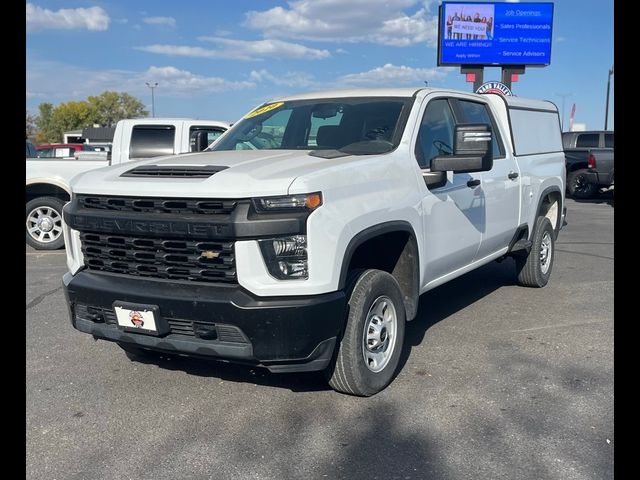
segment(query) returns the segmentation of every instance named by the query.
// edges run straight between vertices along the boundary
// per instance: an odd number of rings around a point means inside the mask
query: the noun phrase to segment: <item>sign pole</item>
[[[502,68],[502,83],[506,85],[511,91],[512,87],[512,82],[517,82],[519,75],[525,74],[526,66],[517,66],[503,65]]]
[[[464,75],[467,82],[473,82],[473,88],[472,92],[476,93],[476,91],[483,83],[484,66],[480,65],[470,65],[466,66],[460,66],[460,73]]]

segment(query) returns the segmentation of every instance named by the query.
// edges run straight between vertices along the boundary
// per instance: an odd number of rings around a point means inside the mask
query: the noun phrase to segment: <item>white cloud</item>
[[[207,58],[224,58],[242,60],[255,60],[269,57],[274,58],[306,59],[311,60],[326,58],[330,56],[330,51],[311,48],[298,44],[272,39],[252,41],[246,40],[237,40],[220,37],[200,37],[198,40],[215,43],[217,47],[211,49],[195,46],[162,45],[156,44],[136,48],[145,52],[168,55]]]
[[[270,37],[289,38],[337,42],[368,42],[396,46],[404,46],[419,43],[425,43],[434,47],[437,43],[437,16],[430,14],[434,0],[420,2],[414,0],[297,0],[288,2],[288,9],[279,6],[263,11],[251,11],[246,13],[245,26],[262,31],[265,36]],[[407,14],[404,10],[419,4],[423,6],[412,14]]]
[[[40,98],[50,101],[64,101],[74,99],[83,99],[90,95],[95,95],[107,90],[124,91],[137,96],[149,94],[145,82],[158,82],[158,92],[167,97],[188,97],[228,91],[254,89],[257,83],[252,79],[232,80],[217,76],[200,75],[171,66],[152,66],[142,71],[87,69],[72,65],[48,61],[30,61],[27,79],[28,98]]]
[[[100,7],[65,9],[54,11],[37,6],[31,3],[26,3],[26,21],[27,31],[35,31],[49,29],[86,29],[92,31],[104,31],[109,28],[110,18],[106,11]]]
[[[198,75],[185,70],[180,70],[172,66],[158,67],[152,66],[145,72],[141,74],[141,78],[146,78],[158,82],[160,86],[164,86],[169,93],[173,92],[182,94],[187,93],[195,93],[216,92],[254,88],[256,86],[255,82],[249,81],[230,81],[220,77]]]
[[[144,23],[152,25],[158,25],[172,27],[176,27],[176,19],[172,17],[160,16],[151,16],[149,17],[144,17],[142,20]]]
[[[398,66],[389,63],[381,67],[377,67],[368,71],[344,75],[338,79],[338,83],[347,86],[360,86],[364,87],[383,86],[413,85],[423,87],[425,81],[444,78],[453,68],[415,68],[402,65]]]
[[[255,70],[250,71],[249,80],[258,83],[262,83],[269,82],[281,86],[285,86],[295,88],[304,88],[315,87],[319,84],[314,80],[314,76],[306,72],[289,72],[279,75],[273,75],[265,69]]]

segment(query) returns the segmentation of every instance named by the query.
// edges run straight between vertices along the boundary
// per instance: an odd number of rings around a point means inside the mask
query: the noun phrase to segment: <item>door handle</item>
[[[508,178],[512,180],[516,179],[519,175],[519,173],[517,172],[512,171],[508,174]]]
[[[475,180],[470,180],[466,183],[469,188],[473,188],[479,185],[480,185],[481,181],[480,179],[473,179]]]

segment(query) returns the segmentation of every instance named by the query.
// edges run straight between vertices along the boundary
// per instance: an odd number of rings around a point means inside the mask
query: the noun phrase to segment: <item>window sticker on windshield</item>
[[[285,103],[283,102],[276,102],[278,103],[269,104],[259,108],[251,112],[244,116],[245,119],[247,119],[263,114],[280,107]]]

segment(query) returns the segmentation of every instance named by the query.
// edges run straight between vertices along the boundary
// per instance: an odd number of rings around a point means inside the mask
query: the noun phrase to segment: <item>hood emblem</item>
[[[220,257],[219,256],[219,252],[211,251],[212,250],[208,250],[203,252],[202,251],[200,258],[212,259]]]

